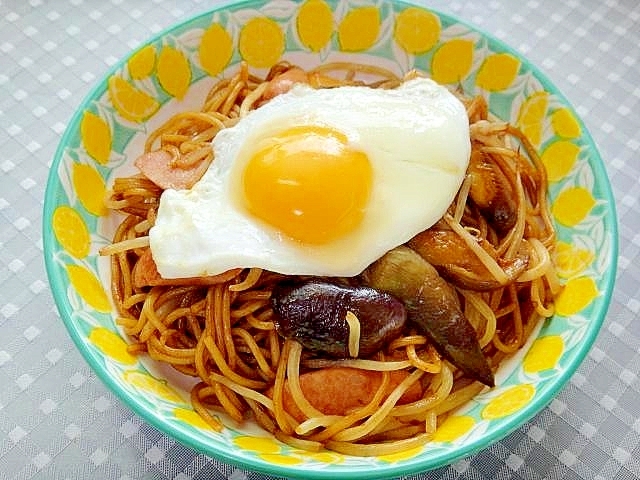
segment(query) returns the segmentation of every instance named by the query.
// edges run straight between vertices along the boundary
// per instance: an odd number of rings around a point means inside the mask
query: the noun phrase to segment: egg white
[[[462,103],[445,88],[428,79],[417,78],[393,90],[352,87],[317,90],[301,84],[249,114],[235,126],[219,132],[213,142],[215,160],[200,180],[189,190],[167,190],[163,192],[155,225],[150,232],[151,250],[159,271],[165,279],[211,275],[240,267],[257,267],[286,274],[337,276],[355,276],[389,250],[405,242],[440,219],[455,196],[464,178],[470,153],[468,116]],[[351,146],[366,153],[373,168],[372,192],[361,224],[352,232],[328,244],[310,245],[295,241],[248,213],[243,205],[240,185],[243,171],[258,140],[269,137],[288,128],[301,125],[316,125],[332,127],[346,135]]]

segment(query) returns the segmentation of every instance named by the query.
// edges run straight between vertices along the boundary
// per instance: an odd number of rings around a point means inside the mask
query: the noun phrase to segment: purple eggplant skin
[[[295,339],[307,349],[316,352],[322,352],[334,358],[349,358],[348,342],[349,338],[349,329],[346,319],[347,311],[352,312],[360,321],[360,340],[358,357],[365,358],[382,349],[387,343],[400,335],[406,322],[406,311],[403,303],[391,295],[365,286],[344,286],[317,280],[301,282],[284,282],[276,286],[272,292],[271,303],[275,314],[273,320],[279,334],[284,337]]]
[[[382,291],[390,293],[403,301],[407,310],[408,320],[418,327],[429,339],[440,354],[470,377],[490,387],[495,385],[493,373],[480,347],[475,329],[461,311],[455,291],[438,273],[434,267],[417,253],[408,247],[401,246],[390,251],[371,265],[365,273],[367,284]]]

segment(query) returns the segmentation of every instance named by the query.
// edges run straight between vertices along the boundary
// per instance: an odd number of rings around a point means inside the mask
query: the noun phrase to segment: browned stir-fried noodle
[[[281,339],[274,327],[270,302],[271,287],[284,276],[257,269],[233,270],[208,282],[165,282],[155,286],[135,286],[135,266],[148,249],[147,235],[154,221],[162,189],[141,175],[116,179],[107,205],[126,216],[114,235],[114,244],[102,252],[111,256],[113,298],[118,307],[118,323],[133,340],[130,351],[147,355],[199,380],[190,393],[193,408],[215,429],[223,428],[219,415],[220,410],[239,423],[250,417],[282,441],[299,448],[317,450],[323,447],[347,454],[360,455],[388,454],[427,443],[447,414],[477,394],[484,386],[463,376],[459,370],[439,356],[425,336],[411,329],[369,359],[327,360],[307,352],[295,341]],[[515,222],[507,232],[497,232],[469,196],[473,188],[473,177],[470,173],[438,227],[456,234],[485,267],[485,273],[498,287],[478,290],[456,287],[462,310],[478,332],[479,342],[494,372],[504,358],[523,346],[539,319],[553,314],[553,299],[558,287],[550,257],[555,239],[546,203],[546,174],[534,149],[518,129],[491,117],[483,97],[468,98],[457,92],[468,111],[473,153],[492,163],[509,185],[515,204]],[[179,113],[147,138],[146,151],[164,149],[172,153],[176,167],[213,161],[210,143],[216,133],[264,103],[270,80],[290,66],[279,63],[264,80],[251,75],[244,65],[234,77],[221,81],[208,93],[202,111]],[[379,371],[382,381],[368,404],[342,415],[324,415],[305,397],[300,386],[301,373],[338,364],[359,369]],[[358,83],[359,76],[378,79],[367,84],[384,89],[396,86],[402,80],[385,71],[365,66],[333,64],[308,73],[309,82],[319,87]],[[525,270],[518,273],[517,281],[508,282],[508,266],[524,248],[530,258]],[[415,383],[421,386],[423,397],[405,405],[396,402]],[[404,370],[409,374],[388,394],[391,372]],[[288,390],[299,411],[287,411],[283,397]],[[356,285],[360,278],[344,280]]]

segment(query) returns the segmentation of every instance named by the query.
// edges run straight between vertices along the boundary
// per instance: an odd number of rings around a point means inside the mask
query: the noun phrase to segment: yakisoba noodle
[[[334,360],[311,354],[295,341],[281,339],[274,326],[270,297],[273,286],[285,276],[254,268],[240,269],[205,279],[156,282],[156,286],[137,286],[135,275],[148,251],[148,229],[153,225],[162,189],[140,174],[115,180],[107,206],[126,215],[105,254],[111,254],[112,292],[119,311],[118,323],[134,342],[129,348],[132,353],[147,353],[152,359],[169,364],[180,372],[200,379],[191,392],[192,407],[215,429],[223,428],[217,413],[221,411],[240,423],[251,415],[260,426],[291,446],[309,450],[325,448],[352,455],[382,455],[427,443],[447,414],[477,394],[484,386],[464,376],[456,367],[441,358],[425,336],[411,329],[368,359]],[[506,234],[498,234],[470,202],[471,176],[467,177],[456,198],[440,223],[458,235],[499,284],[509,279],[504,266],[526,245],[530,255],[526,270],[506,286],[479,292],[455,287],[464,313],[478,333],[479,343],[493,370],[506,357],[524,344],[539,319],[553,314],[553,299],[558,287],[549,253],[554,245],[554,230],[548,214],[545,171],[533,147],[519,130],[490,116],[485,99],[460,96],[468,111],[473,152],[480,152],[492,159],[510,184],[516,203],[516,221]],[[251,75],[244,64],[234,77],[218,82],[207,95],[202,111],[177,114],[147,138],[145,151],[163,149],[173,154],[175,164],[186,168],[214,161],[209,143],[221,129],[234,125],[239,119],[268,100],[270,81],[290,66],[279,63],[264,80]],[[381,383],[367,404],[343,415],[326,415],[316,409],[300,388],[301,372],[337,366],[380,372]],[[392,88],[401,82],[395,75],[375,67],[347,64],[330,64],[306,74],[309,82],[320,88],[357,83],[364,77],[372,87]],[[407,404],[397,404],[401,396],[417,382],[422,388],[422,398]],[[357,350],[358,326],[351,321],[350,351]],[[409,374],[389,392],[393,372],[404,370]],[[285,408],[284,395],[287,388],[296,406],[297,415]],[[352,285],[362,281],[359,277],[341,280]]]

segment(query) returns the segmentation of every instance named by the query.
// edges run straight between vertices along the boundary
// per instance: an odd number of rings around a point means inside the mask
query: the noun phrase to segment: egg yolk
[[[253,215],[300,242],[315,244],[327,243],[344,235],[354,229],[362,221],[372,186],[373,171],[367,155],[351,148],[345,135],[325,126],[301,126],[291,128],[260,142],[256,145],[243,173],[242,185],[246,207]]]

